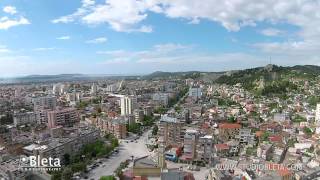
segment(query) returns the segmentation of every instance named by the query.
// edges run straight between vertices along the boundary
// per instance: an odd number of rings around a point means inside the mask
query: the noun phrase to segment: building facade
[[[25,111],[14,112],[13,119],[15,127],[16,126],[28,124],[33,124],[37,122],[36,115],[34,112],[28,112],[24,110]]]
[[[48,119],[48,123],[47,124],[48,128],[53,128],[59,126],[71,127],[76,123],[80,121],[80,119],[76,109],[74,108],[65,108],[63,109],[59,109],[47,112]]]
[[[168,145],[176,145],[181,146],[183,142],[185,131],[185,129],[182,122],[179,119],[167,116],[168,115],[165,115],[161,117],[159,124],[159,131],[158,133],[160,137],[163,137],[163,139],[167,146]]]
[[[120,100],[121,111],[121,115],[124,116],[128,115],[133,114],[134,109],[136,108],[137,102],[137,98],[134,96],[122,96]]]

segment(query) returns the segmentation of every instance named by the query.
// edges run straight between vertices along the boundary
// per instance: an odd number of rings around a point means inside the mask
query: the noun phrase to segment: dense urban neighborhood
[[[305,66],[283,67],[272,65],[245,70],[216,73],[200,72],[190,72],[172,73],[158,72],[145,76],[90,79],[80,80],[38,81],[38,80],[0,85],[0,179],[66,179],[85,179],[108,180],[116,179],[207,180],[226,180],[233,179],[246,180],[259,179],[300,180],[320,178],[320,147],[319,143],[320,133],[320,68],[316,66]],[[33,160],[36,156],[41,163],[33,166]],[[58,161],[56,164],[47,163],[50,159]]]

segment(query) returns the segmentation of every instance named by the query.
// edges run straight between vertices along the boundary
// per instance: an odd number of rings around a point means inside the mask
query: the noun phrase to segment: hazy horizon
[[[89,77],[96,77],[111,76],[109,77],[116,76],[142,76],[147,75],[158,72],[171,73],[188,72],[197,71],[195,72],[210,73],[218,73],[232,71],[238,71],[255,68],[259,68],[264,67],[268,65],[272,65],[284,67],[288,67],[299,66],[299,65],[304,66],[319,66],[317,65],[303,64],[299,64],[288,66],[283,66],[275,64],[267,64],[262,66],[258,66],[250,67],[246,68],[232,69],[217,71],[204,71],[198,70],[180,71],[164,71],[158,70],[146,73],[140,73],[122,74],[92,74],[76,73],[72,73],[54,74],[31,74],[16,76],[10,76],[4,77],[6,76],[0,76],[0,78],[5,79],[19,78],[23,78],[31,76],[50,76],[73,75],[77,75]]]

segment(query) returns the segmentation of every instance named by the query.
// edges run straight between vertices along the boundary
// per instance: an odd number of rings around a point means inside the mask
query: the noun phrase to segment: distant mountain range
[[[320,75],[320,67],[312,65],[300,65],[289,67],[285,67],[273,65],[268,65],[264,67],[258,67],[250,69],[232,71],[214,72],[189,71],[185,72],[169,72],[157,71],[153,73],[146,75],[97,75],[75,74],[44,75],[32,75],[20,77],[12,78],[0,78],[0,84],[13,83],[22,83],[45,82],[56,82],[67,81],[88,80],[115,79],[143,79],[147,80],[176,79],[176,78],[185,79],[190,78],[195,79],[199,79],[205,81],[230,84],[243,83],[247,84],[258,81],[262,76],[265,81],[288,78],[314,78]]]
[[[19,77],[9,78],[0,78],[0,84],[12,84],[23,83],[21,84],[28,83],[32,83],[51,82],[55,82],[74,81],[90,81],[106,79],[135,79],[140,76],[132,75],[115,75],[109,74],[111,75],[96,75],[76,74],[61,74],[57,75],[31,75]]]

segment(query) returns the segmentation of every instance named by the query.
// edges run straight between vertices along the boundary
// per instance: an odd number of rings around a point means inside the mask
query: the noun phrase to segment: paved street
[[[101,164],[95,169],[90,171],[89,175],[89,179],[93,179],[98,180],[101,176],[112,175],[113,175],[113,172],[117,169],[121,162],[125,161],[127,159],[131,159],[132,154],[135,158],[145,156],[150,154],[150,153],[145,145],[147,138],[148,131],[143,134],[137,141],[138,142],[131,142],[129,141],[128,143],[122,140],[119,147],[119,153],[111,156]]]
[[[303,180],[315,180],[313,179],[319,180],[320,178],[320,171],[315,171],[317,172],[314,172],[303,178]]]

